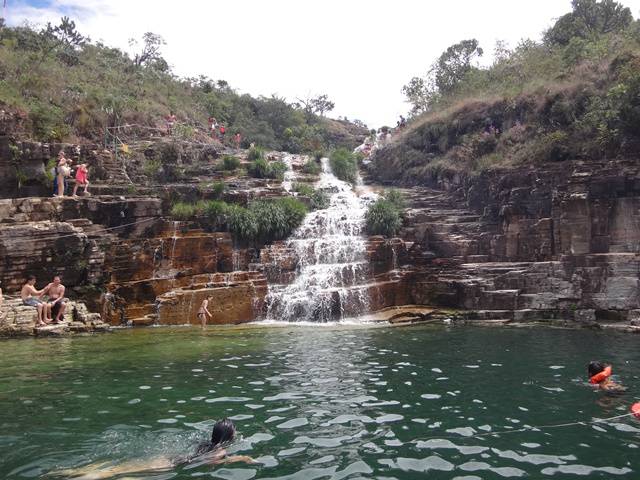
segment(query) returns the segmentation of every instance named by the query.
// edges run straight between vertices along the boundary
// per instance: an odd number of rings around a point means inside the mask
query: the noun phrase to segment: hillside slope
[[[547,33],[543,42],[524,41],[513,50],[500,49],[491,68],[476,68],[470,62],[470,49],[463,54],[452,54],[469,45],[467,40],[451,47],[432,68],[432,90],[420,79],[413,79],[414,85],[419,84],[418,97],[411,97],[416,114],[406,129],[396,135],[387,147],[378,151],[371,165],[372,176],[384,182],[431,183],[438,178],[455,175],[473,176],[487,170],[587,159],[592,160],[626,157],[636,154],[640,145],[640,36],[637,22],[632,19],[628,9],[616,10],[620,23],[613,27],[596,31],[587,30],[582,20],[576,20],[585,4],[596,8],[606,4],[615,6],[617,2],[574,2],[574,11],[561,18]],[[449,83],[439,80],[446,73]],[[567,26],[567,18],[578,25]]]

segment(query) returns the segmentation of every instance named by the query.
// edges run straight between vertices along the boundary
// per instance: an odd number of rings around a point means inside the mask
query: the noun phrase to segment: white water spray
[[[316,188],[326,191],[330,196],[330,206],[326,209],[311,212],[289,241],[287,245],[295,251],[299,260],[297,277],[292,284],[281,286],[272,286],[267,298],[267,320],[284,321],[325,322],[368,312],[368,287],[365,283],[370,276],[369,264],[366,255],[366,241],[362,234],[367,204],[373,199],[373,194],[357,196],[351,185],[338,179],[332,173],[327,159],[322,159],[323,172]]]

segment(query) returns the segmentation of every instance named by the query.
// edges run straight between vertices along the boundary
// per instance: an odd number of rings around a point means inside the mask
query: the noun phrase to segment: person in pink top
[[[75,177],[75,183],[73,191],[73,197],[77,197],[77,190],[80,185],[84,187],[83,195],[89,195],[89,192],[87,190],[89,185],[88,176],[88,171],[87,164],[82,163],[78,166]]]

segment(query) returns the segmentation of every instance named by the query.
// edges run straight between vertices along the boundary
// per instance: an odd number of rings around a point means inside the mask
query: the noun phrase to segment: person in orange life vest
[[[589,363],[588,368],[589,382],[598,388],[610,392],[623,392],[627,390],[627,388],[618,383],[614,382],[611,378],[612,370],[612,366],[598,361],[593,361]]]
[[[221,142],[225,142],[224,141],[226,130],[223,124],[219,126],[220,140]]]

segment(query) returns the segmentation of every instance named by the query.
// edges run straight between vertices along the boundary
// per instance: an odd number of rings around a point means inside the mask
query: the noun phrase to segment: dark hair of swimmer
[[[588,373],[589,377],[592,377],[603,371],[605,369],[605,365],[601,362],[597,361],[591,361],[588,366]]]
[[[216,422],[213,428],[210,442],[199,445],[197,451],[196,455],[200,455],[209,452],[234,439],[236,431],[235,427],[232,421],[226,418],[217,422]]]

